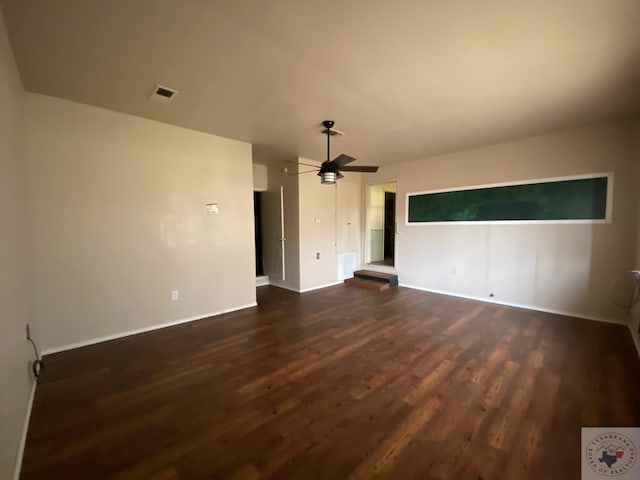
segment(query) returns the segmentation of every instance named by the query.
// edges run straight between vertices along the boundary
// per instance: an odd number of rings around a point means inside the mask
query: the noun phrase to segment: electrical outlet
[[[316,259],[319,260],[320,258],[320,252],[316,252]]]
[[[172,290],[171,293],[171,299],[172,301],[176,301],[179,300],[179,291],[177,290]]]

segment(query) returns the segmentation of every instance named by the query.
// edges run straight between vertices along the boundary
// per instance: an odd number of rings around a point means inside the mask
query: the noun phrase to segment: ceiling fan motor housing
[[[342,154],[332,160],[330,157],[330,137],[336,135],[341,135],[343,133],[333,129],[335,122],[331,120],[326,120],[321,123],[325,128],[322,133],[327,135],[327,159],[323,162],[317,175],[321,177],[321,184],[335,184],[337,180],[343,177],[341,170],[355,172],[373,172],[377,171],[378,167],[368,166],[359,166],[355,167],[346,165],[356,160],[355,158]]]

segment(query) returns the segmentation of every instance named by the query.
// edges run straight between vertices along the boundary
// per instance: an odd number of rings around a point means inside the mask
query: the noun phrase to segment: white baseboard
[[[214,312],[198,315],[173,321],[147,327],[127,331],[73,343],[62,346],[44,349],[41,355],[47,355],[60,352],[121,338],[160,329],[211,317],[257,306],[256,302]]]
[[[257,276],[256,279],[256,287],[262,286],[269,285],[269,277],[265,275],[263,276]]]
[[[312,287],[304,289],[295,289],[295,288],[279,284],[274,282],[270,282],[269,284],[276,287],[281,288],[292,291],[298,293],[304,293],[316,290],[333,286],[338,285],[344,283],[343,281],[337,281],[331,283]]]
[[[272,281],[270,281],[269,285],[280,288],[288,290],[293,292],[300,293],[299,289],[298,289],[288,286],[281,284],[276,283]]]
[[[300,293],[304,293],[316,290],[333,286],[338,285],[344,283],[343,281],[336,281],[338,282],[333,282],[331,283],[313,287],[307,288],[299,291]]]
[[[513,303],[461,294],[442,291],[404,284],[400,284],[400,286],[423,291],[451,296],[490,303],[543,312],[591,320],[608,323],[623,325],[628,325],[628,323],[622,320],[612,319],[604,317],[587,315],[580,313],[547,308],[531,305]]]
[[[20,477],[23,459],[31,413],[36,389],[37,381],[33,380],[28,398],[23,427],[17,453],[14,471],[13,480],[19,480]]]

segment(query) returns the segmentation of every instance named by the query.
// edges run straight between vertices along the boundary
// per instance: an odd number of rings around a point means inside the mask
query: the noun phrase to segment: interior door
[[[284,282],[286,278],[285,273],[285,246],[284,203],[284,188],[282,186],[270,189],[262,193],[262,224],[263,234],[262,238],[263,254],[263,261],[265,273],[271,280]]]

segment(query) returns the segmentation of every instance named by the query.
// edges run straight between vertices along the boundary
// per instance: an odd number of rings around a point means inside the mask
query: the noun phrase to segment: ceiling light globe
[[[321,184],[335,184],[337,175],[336,172],[323,172],[321,175]]]

